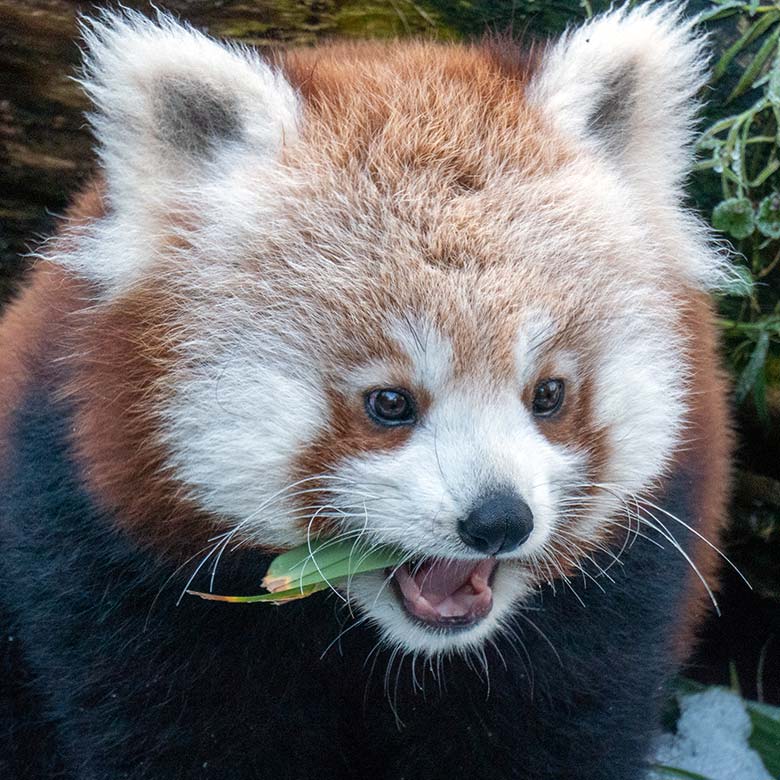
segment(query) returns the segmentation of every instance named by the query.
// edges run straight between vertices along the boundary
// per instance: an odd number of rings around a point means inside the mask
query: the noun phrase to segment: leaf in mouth
[[[397,548],[385,545],[377,546],[337,537],[324,537],[309,542],[282,553],[273,560],[261,584],[269,593],[247,596],[227,596],[191,590],[187,592],[205,599],[233,603],[269,603],[280,604],[303,598],[332,586],[346,582],[354,575],[400,565],[407,556]]]

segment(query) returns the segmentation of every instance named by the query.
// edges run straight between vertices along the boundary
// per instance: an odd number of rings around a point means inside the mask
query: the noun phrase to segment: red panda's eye
[[[372,391],[366,395],[365,404],[368,415],[376,422],[385,426],[410,425],[416,421],[416,409],[414,401],[410,393],[403,389],[394,389],[386,388]]]
[[[564,397],[564,381],[561,379],[545,379],[536,386],[532,405],[532,409],[535,416],[542,417],[549,417],[559,410],[562,404]]]

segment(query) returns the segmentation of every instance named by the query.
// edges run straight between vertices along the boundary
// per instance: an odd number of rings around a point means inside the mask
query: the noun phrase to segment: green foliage
[[[742,239],[752,234],[755,228],[755,223],[753,207],[749,199],[745,198],[729,198],[719,203],[713,211],[712,224],[718,230],[729,233],[733,238]]]
[[[760,704],[753,702],[748,706],[748,711],[752,725],[752,731],[749,742],[751,747],[758,752],[767,769],[773,776],[780,777],[780,708]]]
[[[770,367],[780,356],[780,172],[780,3],[741,2],[737,0],[712,0],[699,17],[700,23],[712,33],[721,57],[716,61],[710,85],[708,125],[696,146],[704,158],[698,163],[694,194],[700,209],[712,209],[712,225],[730,239],[738,253],[738,271],[741,282],[727,291],[721,302],[725,332],[732,366],[737,375],[736,396],[738,403],[751,398],[759,417],[768,424],[767,391],[775,392],[778,386]],[[713,182],[720,180],[719,197],[714,195]]]
[[[756,220],[756,225],[761,233],[767,237],[775,239],[780,238],[780,194],[774,192],[764,198],[759,205]]]

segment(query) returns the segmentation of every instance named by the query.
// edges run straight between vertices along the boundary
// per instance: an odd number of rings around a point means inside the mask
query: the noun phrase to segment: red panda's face
[[[363,191],[348,224],[336,234],[344,188],[323,190],[304,212],[279,211],[270,221],[275,235],[259,219],[247,254],[231,267],[209,249],[209,268],[178,292],[184,307],[177,315],[182,358],[168,378],[174,389],[163,409],[163,435],[176,474],[196,500],[244,539],[261,546],[287,547],[322,532],[400,547],[410,558],[398,571],[361,575],[349,585],[349,598],[368,612],[389,639],[423,652],[473,645],[488,636],[536,585],[576,572],[578,560],[619,537],[627,522],[623,504],[657,484],[679,441],[687,391],[680,317],[645,230],[614,216],[615,237],[599,234],[599,218],[615,206],[609,200],[563,187],[568,175],[562,170],[531,186],[551,192],[561,187],[552,207],[525,193],[522,181],[512,185],[518,200],[500,206],[488,189],[460,197],[461,228],[468,241],[458,248],[449,220],[438,217],[453,197],[449,193],[388,215],[384,193]],[[433,263],[424,251],[435,229],[466,257],[460,264]],[[312,237],[318,221],[332,226],[327,255]],[[409,226],[422,222],[428,226],[425,236]],[[576,227],[558,224],[576,213]]]
[[[166,339],[171,358],[150,394],[156,442],[165,449],[166,470],[187,497],[241,541],[271,549],[301,544],[311,533],[330,532],[403,549],[409,561],[394,571],[360,575],[343,595],[367,613],[387,639],[412,652],[432,653],[479,646],[540,583],[570,576],[584,557],[626,535],[627,506],[658,485],[682,440],[687,394],[686,339],[673,290],[710,281],[718,271],[695,223],[676,207],[679,156],[689,107],[679,108],[681,129],[657,138],[645,80],[666,67],[657,57],[692,62],[698,50],[667,14],[609,15],[584,43],[576,36],[550,51],[534,76],[481,50],[427,45],[344,48],[291,56],[285,66],[302,97],[264,64],[165,22],[160,29],[135,17],[93,34],[89,89],[103,111],[97,118],[113,211],[84,237],[86,249],[62,260],[103,284],[108,307],[138,286],[157,287],[164,298]],[[176,39],[179,58],[170,62],[151,45],[160,36]],[[615,133],[625,132],[625,150],[615,151]],[[651,176],[631,156],[642,152]]]

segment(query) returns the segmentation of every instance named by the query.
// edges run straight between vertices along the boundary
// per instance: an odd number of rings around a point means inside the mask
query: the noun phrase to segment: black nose
[[[481,499],[467,517],[459,522],[458,529],[459,535],[466,545],[486,555],[492,555],[513,550],[528,539],[533,529],[533,515],[531,509],[521,497],[512,491],[497,491]]]

